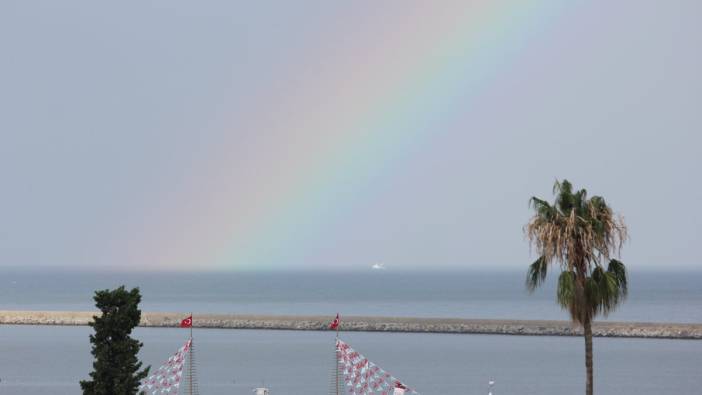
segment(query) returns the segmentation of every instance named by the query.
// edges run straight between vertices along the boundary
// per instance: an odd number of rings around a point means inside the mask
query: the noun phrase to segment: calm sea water
[[[423,394],[485,394],[489,378],[496,380],[495,395],[559,395],[584,393],[583,342],[581,338],[468,335],[362,333],[342,333],[342,337],[360,352]],[[333,362],[333,332],[264,331],[195,329],[195,342],[201,395],[251,395],[253,388],[263,383],[271,388],[273,395],[328,394]],[[87,377],[91,364],[88,327],[0,326],[0,394],[44,395],[71,395],[80,393],[78,381]],[[598,339],[594,341],[596,394],[603,395],[701,394],[702,341],[623,339]],[[188,330],[156,328],[138,328],[133,335],[145,343],[139,358],[146,363],[158,366],[186,340]]]
[[[526,319],[569,319],[555,303],[554,277],[543,288],[531,295],[524,289],[524,272],[490,273],[483,272],[445,273],[398,273],[384,271],[364,273],[284,273],[152,274],[58,273],[5,272],[0,274],[0,309],[41,310],[89,310],[93,308],[92,294],[95,289],[112,288],[121,284],[140,287],[143,295],[142,310],[149,311],[228,313],[284,314],[357,315]],[[630,298],[608,319],[623,321],[683,322],[702,323],[702,273],[635,273],[630,274]]]
[[[337,274],[327,273],[245,274],[124,274],[4,272],[0,278],[0,309],[91,310],[93,290],[122,284],[141,287],[143,298],[142,308],[147,311],[186,311],[201,312],[282,314],[360,315],[540,319],[567,319],[567,315],[554,305],[553,278],[543,289],[530,296],[523,288],[524,273],[399,273],[385,272]],[[583,342],[581,338],[419,334],[347,333],[342,336],[359,351],[424,394],[485,394],[487,380],[496,379],[495,394],[557,395],[583,393]],[[202,394],[248,394],[263,381],[275,394],[328,394],[333,355],[333,333],[326,332],[195,330]],[[11,326],[0,326],[0,394],[78,394],[78,380],[86,378],[91,366],[89,327]],[[621,339],[595,339],[596,387],[598,394],[700,394],[702,386],[702,341]],[[627,321],[702,322],[702,273],[632,273],[630,299],[609,319]],[[134,334],[145,343],[140,356],[144,363],[157,366],[186,340],[186,330],[158,328],[138,328]]]

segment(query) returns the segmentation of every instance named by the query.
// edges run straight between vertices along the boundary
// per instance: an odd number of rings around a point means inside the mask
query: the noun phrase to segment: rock
[[[561,336],[582,336],[582,330],[565,321],[452,319],[434,318],[366,317],[343,317],[341,325],[344,331],[416,332],[423,333],[450,333]],[[312,316],[270,316],[223,314],[196,314],[193,321],[195,327],[214,328],[247,329],[326,330],[330,317]],[[593,335],[599,337],[670,338],[675,339],[702,339],[702,324],[594,322]],[[0,311],[0,324],[35,325],[89,325],[95,312],[28,311]],[[172,313],[144,312],[139,326],[152,327],[177,327],[186,313]]]

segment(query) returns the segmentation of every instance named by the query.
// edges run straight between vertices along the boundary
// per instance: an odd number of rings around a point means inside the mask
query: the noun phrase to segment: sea
[[[524,272],[394,272],[387,270],[362,272],[216,273],[137,273],[4,271],[0,277],[0,310],[91,310],[93,290],[120,286],[139,287],[142,294],[141,310],[192,313],[196,323],[198,313],[226,313],[336,316],[345,315],[525,319],[569,319],[555,303],[555,278],[549,278],[543,288],[530,295],[524,288]],[[489,380],[494,380],[493,395],[508,394],[564,395],[584,392],[584,339],[574,337],[342,332],[340,337],[371,360],[422,394],[487,394]],[[258,386],[270,387],[271,395],[329,394],[334,354],[334,333],[327,331],[227,330],[194,328],[200,394],[249,394]],[[0,394],[80,394],[79,381],[88,377],[92,362],[89,343],[90,327],[27,326],[1,325],[0,330]],[[702,394],[702,341],[686,340],[595,338],[595,392],[599,394]],[[629,298],[615,313],[601,319],[614,321],[702,323],[702,272],[631,272]],[[137,328],[132,335],[144,343],[139,359],[156,368],[185,342],[190,331],[176,328]]]

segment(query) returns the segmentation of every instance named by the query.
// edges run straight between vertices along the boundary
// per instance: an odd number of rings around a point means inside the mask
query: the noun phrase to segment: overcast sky
[[[692,269],[702,264],[702,154],[702,54],[700,50],[702,1],[524,1],[370,2],[228,2],[143,1],[112,3],[68,0],[3,2],[0,15],[0,267],[45,267],[132,270],[213,270],[364,269],[381,262],[389,269],[525,268],[533,259],[521,229],[530,216],[528,200],[533,194],[550,200],[553,181],[564,178],[604,198],[624,217],[632,235],[621,256],[629,268]]]

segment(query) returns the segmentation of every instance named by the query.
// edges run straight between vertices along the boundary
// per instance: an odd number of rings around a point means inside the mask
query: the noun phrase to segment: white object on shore
[[[405,389],[396,387],[395,389],[394,387],[393,395],[404,395],[405,393]]]
[[[270,393],[269,389],[268,388],[258,387],[260,388],[255,388],[254,391],[256,395],[269,395]]]

